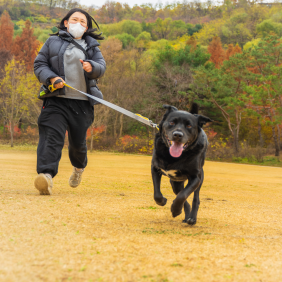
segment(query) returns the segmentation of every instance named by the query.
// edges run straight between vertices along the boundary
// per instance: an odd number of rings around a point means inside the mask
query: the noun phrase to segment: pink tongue
[[[169,150],[170,152],[170,154],[171,156],[176,158],[181,156],[183,149],[183,144],[178,144],[174,142],[172,142],[172,144]]]

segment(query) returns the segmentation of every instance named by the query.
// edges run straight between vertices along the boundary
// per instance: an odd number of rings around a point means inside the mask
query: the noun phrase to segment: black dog
[[[171,208],[172,216],[175,217],[181,214],[183,206],[186,218],[182,221],[194,226],[197,220],[197,214],[200,202],[199,197],[199,192],[203,182],[204,176],[203,168],[208,142],[207,137],[202,128],[203,124],[213,121],[207,117],[198,114],[198,108],[197,104],[193,104],[190,113],[185,111],[180,111],[175,107],[167,105],[162,106],[167,109],[159,126],[159,131],[156,135],[154,143],[154,147],[151,170],[154,188],[154,199],[158,205],[164,206],[168,200],[162,196],[160,189],[161,177],[164,175],[169,176],[173,191],[177,196],[173,202]],[[190,213],[190,205],[186,200],[194,191],[194,197],[192,206],[192,210]],[[184,182],[188,179],[188,183],[184,189]]]

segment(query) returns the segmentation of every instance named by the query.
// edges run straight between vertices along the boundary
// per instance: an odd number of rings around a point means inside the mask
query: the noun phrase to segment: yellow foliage
[[[40,51],[44,44],[41,42],[40,43],[36,51],[36,55],[38,55],[39,51]]]
[[[23,20],[21,20],[16,23],[18,27],[19,26],[20,28],[24,28],[25,26],[25,21]]]
[[[254,47],[255,46],[257,46],[261,39],[259,38],[255,39],[254,39],[248,42],[243,46],[243,50],[247,50]]]
[[[170,46],[171,44],[175,50],[179,50],[184,48],[186,44],[186,43],[190,38],[190,36],[186,34],[184,35],[183,36],[178,38],[175,40],[170,42]]]
[[[218,19],[220,20],[214,20],[207,23],[204,26],[201,30],[193,35],[196,39],[198,43],[204,45],[208,45],[210,40],[212,40],[212,38],[219,35],[222,27],[225,23],[226,22],[222,19]]]

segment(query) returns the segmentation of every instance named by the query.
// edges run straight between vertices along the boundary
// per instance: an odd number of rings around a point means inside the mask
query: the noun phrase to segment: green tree
[[[159,50],[153,63],[154,67],[154,77],[153,82],[156,88],[153,98],[156,102],[156,108],[163,104],[171,104],[184,110],[189,110],[189,105],[192,101],[192,97],[188,94],[193,80],[193,71],[201,66],[205,65],[209,59],[210,55],[205,52],[200,46],[193,46],[187,45],[183,48],[176,50],[167,44],[164,49]]]
[[[243,114],[247,111],[248,96],[245,91],[245,87],[248,76],[248,71],[246,66],[248,58],[248,53],[243,53],[241,54],[236,54],[225,61],[220,69],[212,68],[206,68],[202,67],[195,71],[193,88],[193,92],[197,94],[198,98],[206,102],[210,102],[221,111],[222,115],[226,121],[231,134],[232,134],[235,153],[239,153],[239,133]]]
[[[264,37],[269,35],[270,33],[274,33],[280,36],[281,38],[282,34],[282,23],[278,22],[274,22],[272,19],[269,19],[265,20],[257,25],[257,31],[260,35]]]
[[[147,48],[148,44],[151,40],[152,38],[150,33],[145,31],[144,31],[138,35],[136,39],[136,43],[138,48]]]
[[[250,60],[248,66],[250,70],[249,83],[245,90],[252,98],[252,102],[250,105],[250,109],[257,113],[258,112],[262,115],[265,122],[272,130],[272,136],[275,147],[275,155],[279,157],[281,136],[279,126],[282,121],[282,97],[281,90],[282,68],[282,61],[281,57],[282,49],[282,44],[281,39],[277,36],[270,36],[261,41],[250,50]]]
[[[122,22],[122,32],[125,33],[129,34],[135,37],[137,37],[142,31],[142,27],[140,23],[136,21],[126,20]]]
[[[126,33],[122,33],[122,34],[115,35],[114,37],[118,39],[122,42],[122,46],[124,49],[131,44],[133,44],[135,42],[135,38],[131,35]]]
[[[152,31],[152,33],[156,35],[158,39],[168,39],[169,37],[169,35],[172,31],[172,20],[171,18],[167,18],[164,20],[160,18],[159,17],[156,21]]]
[[[191,36],[195,33],[202,29],[202,25],[201,24],[197,24],[194,26],[191,24],[187,24],[186,27],[189,35]]]

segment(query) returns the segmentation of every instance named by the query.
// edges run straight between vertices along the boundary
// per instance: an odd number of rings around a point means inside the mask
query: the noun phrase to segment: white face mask
[[[69,23],[69,28],[68,30],[71,35],[75,38],[79,38],[82,37],[86,29],[87,28],[83,27],[80,23],[72,24],[74,23]]]

